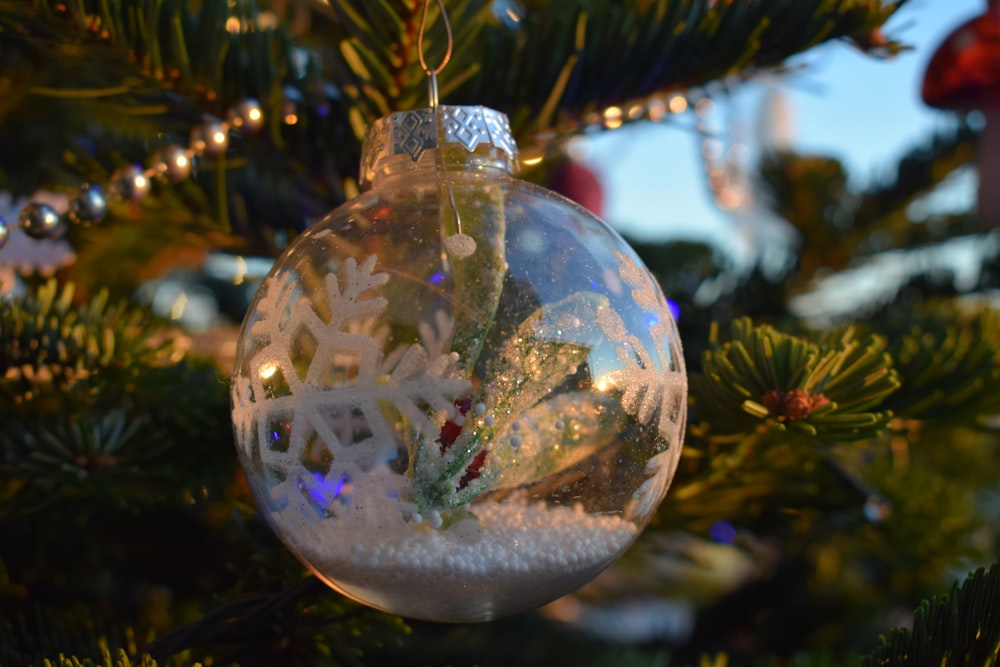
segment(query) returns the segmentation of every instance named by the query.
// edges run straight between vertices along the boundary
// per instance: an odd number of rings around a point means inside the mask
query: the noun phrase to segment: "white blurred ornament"
[[[43,203],[58,213],[63,213],[69,208],[66,196],[45,192],[37,192],[30,198],[23,198],[15,201],[10,193],[0,191],[0,218],[6,219],[7,239],[0,252],[0,294],[8,295],[20,292],[23,287],[19,277],[35,275],[46,277],[55,273],[58,269],[70,265],[77,259],[71,245],[65,239],[51,239],[39,240],[29,237],[15,224],[11,224],[10,220],[18,220],[24,207],[32,201]]]

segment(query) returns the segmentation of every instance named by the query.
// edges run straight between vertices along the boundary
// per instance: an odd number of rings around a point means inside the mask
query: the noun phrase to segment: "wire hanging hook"
[[[427,63],[425,58],[423,40],[426,28],[428,12],[431,0],[424,0],[423,10],[419,26],[417,42],[418,57],[421,67],[428,77],[428,83],[429,105],[436,108],[439,102],[437,80],[437,76],[448,63],[451,57],[453,48],[453,36],[450,22],[443,0],[436,0],[443,23],[445,27],[447,38],[447,48],[440,64],[432,69]]]

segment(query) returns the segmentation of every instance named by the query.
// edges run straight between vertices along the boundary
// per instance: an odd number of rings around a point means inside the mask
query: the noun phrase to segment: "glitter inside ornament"
[[[239,456],[261,508],[284,543],[328,585],[357,600],[403,616],[444,621],[485,621],[549,602],[593,578],[629,548],[662,499],[677,467],[686,412],[686,378],[676,328],[661,289],[621,237],[584,209],[557,194],[511,176],[517,153],[504,116],[484,107],[441,107],[393,114],[370,127],[362,152],[362,183],[372,187],[302,233],[275,264],[249,307],[240,337],[232,386],[233,413]]]

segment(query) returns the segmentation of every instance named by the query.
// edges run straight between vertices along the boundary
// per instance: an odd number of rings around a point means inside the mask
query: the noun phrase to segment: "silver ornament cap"
[[[405,172],[422,163],[433,166],[469,168],[471,156],[475,158],[470,164],[503,169],[512,173],[516,171],[518,150],[506,115],[489,107],[440,105],[432,107],[393,113],[379,119],[368,127],[362,148],[360,183],[363,188],[370,187],[376,179]]]

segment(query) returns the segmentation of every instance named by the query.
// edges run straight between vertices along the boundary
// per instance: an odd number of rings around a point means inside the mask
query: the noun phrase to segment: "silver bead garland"
[[[265,123],[263,108],[257,100],[249,98],[237,103],[226,115],[226,121],[210,117],[192,130],[189,149],[170,144],[154,153],[148,168],[129,166],[117,170],[111,180],[109,192],[120,199],[137,202],[148,194],[154,179],[177,184],[190,177],[198,158],[203,155],[218,156],[228,151],[230,130],[254,133],[262,129]],[[701,108],[710,106],[711,91],[692,90],[684,94],[657,95],[625,105],[608,107],[603,110],[588,112],[571,131],[586,134],[599,130],[614,130],[630,122],[645,120],[660,122],[695,107],[701,120],[699,131],[704,132],[704,113]],[[98,222],[106,215],[107,201],[99,186],[83,185],[71,198],[69,211],[62,217],[54,232],[57,236],[68,222],[84,226]],[[539,161],[558,132],[540,134],[533,137],[534,148],[522,153],[522,163],[529,164]],[[285,126],[298,123],[298,102],[302,96],[295,89],[286,90],[286,103],[281,111],[280,120]],[[30,218],[26,223],[22,214],[21,229],[31,236],[26,226],[39,233],[48,228],[46,224]],[[7,223],[0,217],[0,250],[6,244],[9,234]],[[745,75],[716,84],[723,90],[744,79]],[[33,212],[28,218],[38,217],[39,213]]]
[[[142,199],[150,192],[150,179],[139,165],[128,165],[118,169],[112,174],[111,181],[112,191],[120,198],[127,201],[137,201]]]
[[[193,155],[183,148],[177,145],[169,145],[154,154],[152,164],[157,177],[173,183],[178,183],[189,177],[193,168]]]
[[[196,154],[204,154],[215,156],[222,154],[228,149],[229,139],[229,123],[215,119],[207,119],[204,123],[193,130],[191,136],[191,150]]]
[[[257,132],[263,127],[264,121],[264,113],[262,108],[257,100],[251,99],[247,99],[238,103],[228,114],[227,119],[232,127],[251,133]]]
[[[44,239],[53,238],[59,235],[64,227],[61,216],[49,205],[37,202],[29,202],[22,210],[19,216],[19,227],[28,236],[35,239]]]
[[[88,226],[101,221],[107,212],[107,201],[101,187],[94,185],[85,184],[70,199],[67,216],[72,223],[83,226]]]
[[[119,168],[112,174],[107,192],[119,200],[134,202],[141,200],[149,194],[154,179],[178,184],[191,175],[197,158],[203,155],[218,156],[228,151],[231,129],[253,134],[264,126],[264,112],[257,100],[247,99],[240,102],[228,113],[225,121],[209,117],[192,131],[190,147],[186,149],[178,145],[169,145],[154,153],[147,168],[137,165],[127,165]],[[100,222],[107,214],[108,198],[100,185],[84,184],[70,196],[69,208],[65,215],[59,215],[50,205],[32,201],[23,208],[19,216],[18,225],[25,234],[36,239],[50,239],[58,237],[65,231],[67,223],[86,226]],[[0,250],[7,244],[10,234],[8,223],[0,217]]]

